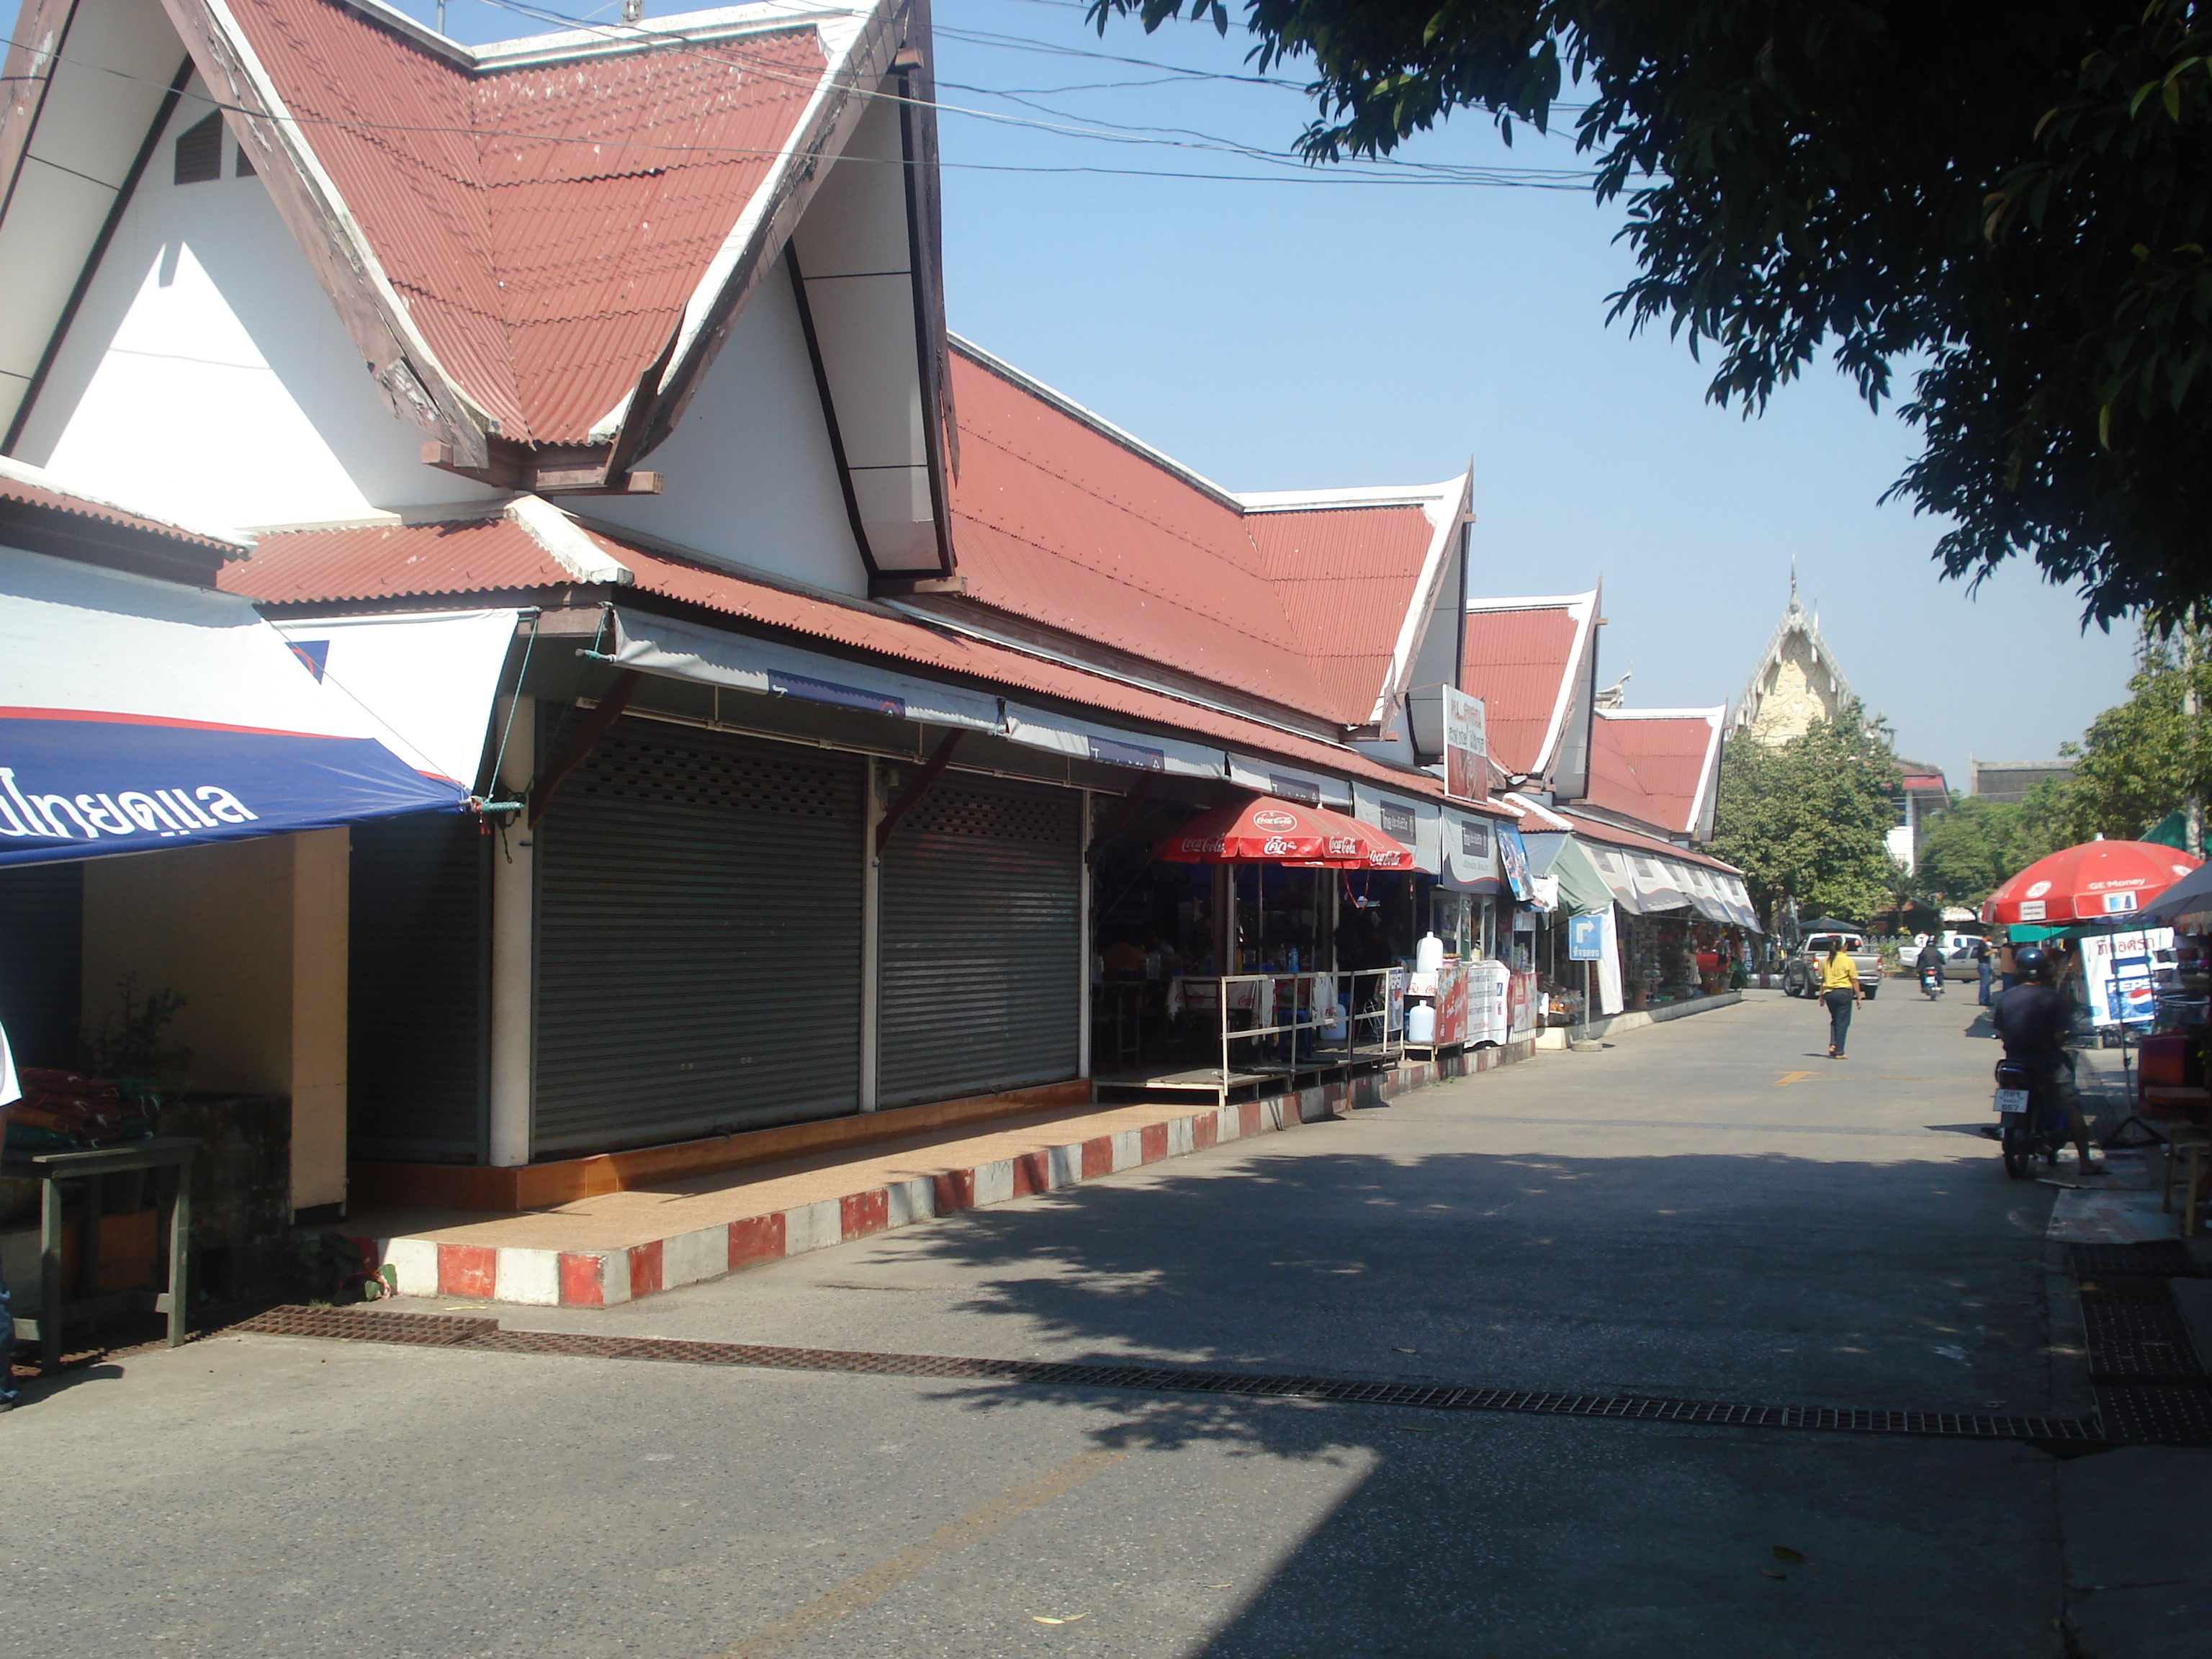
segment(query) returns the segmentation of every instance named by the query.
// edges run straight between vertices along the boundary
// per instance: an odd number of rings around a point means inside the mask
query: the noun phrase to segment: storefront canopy
[[[1186,863],[1273,864],[1358,870],[1407,870],[1413,867],[1412,850],[1368,825],[1323,809],[1264,796],[1204,811],[1154,845],[1154,856],[1166,861]]]
[[[465,805],[466,782],[439,774],[427,759],[401,757],[399,740],[366,708],[331,684],[241,598],[0,547],[0,865],[64,860],[324,828]]]
[[[1607,911],[1614,902],[1613,891],[1587,848],[1573,836],[1563,833],[1530,833],[1523,836],[1532,874],[1556,878],[1562,907],[1573,913],[1587,914]]]

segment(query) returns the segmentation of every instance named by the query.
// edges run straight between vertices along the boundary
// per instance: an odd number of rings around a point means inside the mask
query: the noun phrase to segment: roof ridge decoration
[[[767,272],[915,28],[927,28],[927,0],[870,0],[852,6],[744,6],[660,20],[653,27],[603,25],[469,49],[375,0],[161,0],[393,410],[433,434],[425,459],[504,487],[538,490],[653,488],[627,468],[672,431],[745,301]],[[934,101],[924,68],[910,94],[927,125]]]

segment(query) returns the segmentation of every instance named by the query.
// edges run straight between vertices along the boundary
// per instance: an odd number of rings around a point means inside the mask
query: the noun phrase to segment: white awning
[[[1504,890],[1498,860],[1498,839],[1492,819],[1443,808],[1441,814],[1440,834],[1442,867],[1438,879],[1449,890],[1492,894]]]
[[[1000,704],[995,696],[946,686],[878,666],[617,606],[615,651],[599,659],[618,666],[725,686],[754,693],[869,712],[935,725],[994,732],[1000,729]]]
[[[1074,716],[1052,713],[1009,702],[1005,704],[1005,735],[1018,743],[1094,762],[1183,776],[1223,779],[1228,772],[1224,751],[1156,735],[1137,733]]]
[[[1359,821],[1381,830],[1414,851],[1414,868],[1431,876],[1441,873],[1441,807],[1437,802],[1383,792],[1363,782],[1353,782],[1353,814]]]
[[[1351,785],[1342,779],[1290,768],[1276,762],[1242,756],[1232,752],[1226,756],[1229,781],[1291,801],[1349,811],[1354,799]]]
[[[372,714],[385,741],[414,765],[472,788],[479,781],[494,701],[520,614],[509,609],[413,613],[276,623],[296,656],[329,688]]]

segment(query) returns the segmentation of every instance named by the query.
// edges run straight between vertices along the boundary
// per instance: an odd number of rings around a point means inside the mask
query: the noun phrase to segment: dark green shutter
[[[562,783],[535,833],[538,887],[534,1150],[538,1155],[648,1144],[854,1112],[859,1107],[863,762],[855,757],[623,717]]]
[[[894,830],[880,870],[881,927],[878,1103],[885,1107],[988,1093],[1075,1076],[1079,1069],[1080,874],[1079,794],[954,774],[941,779]]]

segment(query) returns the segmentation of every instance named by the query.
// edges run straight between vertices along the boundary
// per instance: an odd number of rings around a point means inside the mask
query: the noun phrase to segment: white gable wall
[[[673,434],[645,463],[664,476],[662,495],[597,497],[580,505],[595,520],[646,532],[711,559],[772,574],[836,592],[866,596],[869,577],[857,550],[792,285],[781,268],[757,288]]]
[[[173,184],[174,138],[208,113],[205,87],[196,76],[140,182],[17,447],[17,458],[47,467],[76,487],[189,521],[230,528],[356,519],[372,509],[490,497],[497,493],[420,463],[421,429],[391,413],[258,178],[236,178],[237,145],[226,133],[222,179],[183,185]]]

